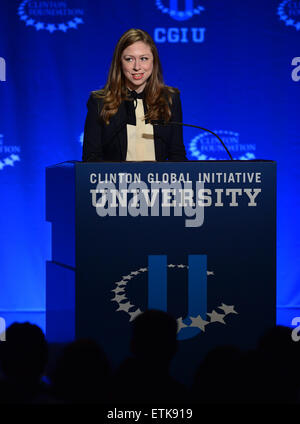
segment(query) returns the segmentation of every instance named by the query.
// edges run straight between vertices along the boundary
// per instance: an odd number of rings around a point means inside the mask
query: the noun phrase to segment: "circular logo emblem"
[[[179,4],[178,6],[179,0],[169,0],[169,8],[164,3],[167,1],[156,0],[156,6],[162,13],[169,14],[170,17],[178,21],[182,21],[187,20],[191,18],[195,15],[199,15],[201,12],[205,10],[203,6],[197,5],[199,6],[194,6],[194,0],[185,0],[184,5],[185,3],[185,10],[179,10]],[[182,6],[182,0],[180,3]]]
[[[18,9],[18,14],[20,18],[25,24],[25,25],[34,27],[37,31],[42,30],[46,30],[52,33],[56,31],[60,31],[65,32],[69,29],[77,29],[78,25],[83,23],[83,18],[84,12],[80,5],[82,3],[77,0],[71,2],[63,1],[41,1],[23,0]]]
[[[0,133],[0,171],[1,171],[6,167],[14,167],[16,163],[20,161],[20,146],[18,146],[8,145],[4,144],[4,135]]]
[[[300,3],[299,1],[291,0],[285,0],[280,3],[280,4],[278,8],[278,14],[280,18],[280,20],[284,21],[287,26],[291,26],[295,28],[297,29],[295,30],[300,30]]]
[[[193,159],[202,160],[227,160],[228,158],[226,151],[218,139],[211,134],[206,132],[205,132],[198,135],[192,139],[188,147],[188,149]],[[239,133],[225,130],[215,130],[214,132],[220,137],[234,158],[240,160],[250,160],[255,158],[256,144],[241,144],[239,140]]]
[[[209,324],[218,322],[226,325],[224,318],[230,314],[239,314],[234,308],[234,305],[227,305],[223,303],[221,305],[215,308],[222,311],[222,313],[213,310],[209,313],[206,313],[207,317],[202,317],[199,315],[195,316],[181,317],[177,318],[177,322],[178,328],[177,332],[179,336],[179,339],[183,340],[194,336],[193,332],[189,331],[189,333],[186,337],[180,333],[184,330],[188,330],[199,329],[203,332],[205,332],[206,328]],[[115,287],[112,291],[114,295],[111,301],[116,302],[118,307],[117,307],[116,312],[124,311],[129,317],[129,321],[133,321],[137,316],[143,312],[141,305],[137,306],[128,299],[127,287],[135,278],[137,281],[135,288],[137,290],[140,284],[139,277],[148,272],[148,268],[144,267],[132,272],[125,276],[123,276],[121,280],[115,283]],[[169,264],[168,268],[176,272],[181,270],[188,269],[188,266],[183,264]],[[207,276],[215,275],[213,271],[207,271]]]

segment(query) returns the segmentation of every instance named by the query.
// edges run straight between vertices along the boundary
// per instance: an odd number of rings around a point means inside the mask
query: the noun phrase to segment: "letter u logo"
[[[188,255],[188,313],[186,319],[200,315],[204,320],[207,312],[207,255]],[[148,308],[167,311],[167,255],[149,255],[148,260]],[[178,339],[182,340],[193,337],[202,331],[197,327],[182,327],[178,334]]]

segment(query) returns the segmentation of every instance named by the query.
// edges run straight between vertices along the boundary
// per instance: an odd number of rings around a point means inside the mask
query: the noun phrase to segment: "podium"
[[[232,345],[245,349],[253,348],[262,334],[276,323],[276,163],[272,161],[193,161],[181,163],[165,162],[84,163],[73,161],[46,167],[46,218],[52,225],[52,259],[46,263],[46,335],[48,342],[66,342],[85,337],[96,339],[106,352],[113,365],[117,365],[129,355],[130,324],[138,314],[147,309],[153,308],[167,311],[178,320],[178,352],[172,364],[174,375],[183,381],[190,381],[197,365],[207,352],[219,345]]]

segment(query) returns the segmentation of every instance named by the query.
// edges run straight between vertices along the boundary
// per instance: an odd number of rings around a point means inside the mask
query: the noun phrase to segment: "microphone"
[[[231,160],[234,160],[231,154],[225,144],[222,140],[217,134],[210,130],[203,127],[198,126],[194,125],[187,124],[180,122],[167,122],[160,120],[151,121],[151,124],[158,126],[156,125],[169,126],[167,125],[183,126],[190,127],[200,129],[208,132],[215,136],[221,143],[229,156]]]

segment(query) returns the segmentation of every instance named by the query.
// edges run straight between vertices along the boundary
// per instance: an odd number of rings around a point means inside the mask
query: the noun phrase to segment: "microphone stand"
[[[156,125],[165,125],[163,126],[172,125],[177,125],[195,128],[203,130],[208,132],[218,138],[218,139],[221,143],[229,156],[231,160],[234,160],[231,154],[225,144],[219,136],[212,131],[203,127],[198,126],[194,125],[187,124],[179,122],[170,122],[156,123],[155,121],[151,124]]]

